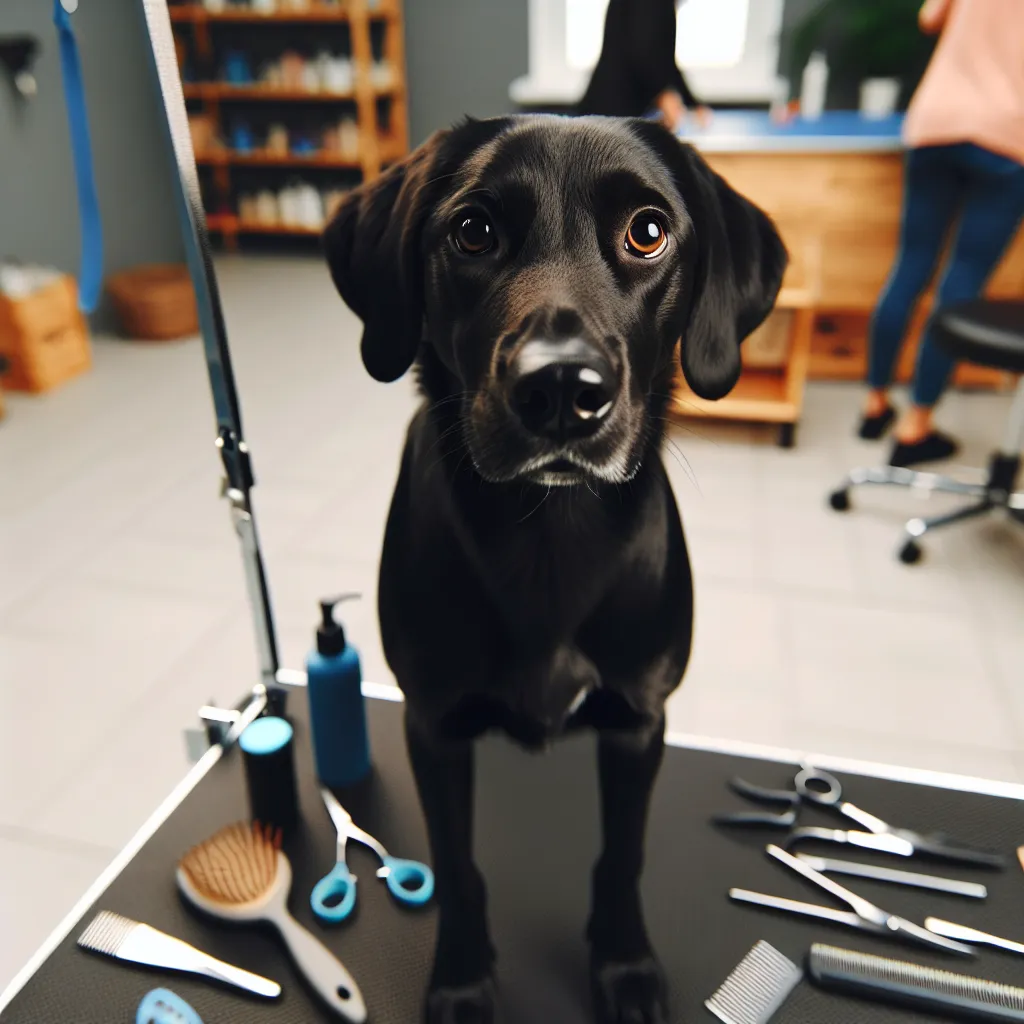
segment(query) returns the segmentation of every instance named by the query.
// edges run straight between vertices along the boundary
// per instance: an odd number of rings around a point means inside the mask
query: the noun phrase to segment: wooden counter
[[[810,343],[809,377],[823,379],[861,379],[865,373],[867,323],[892,265],[896,251],[902,192],[903,153],[899,137],[899,118],[867,123],[854,113],[826,113],[819,122],[779,127],[771,124],[765,113],[719,112],[708,131],[695,131],[685,138],[698,147],[713,168],[774,218],[792,254],[799,254],[809,246],[820,247],[813,330]],[[990,282],[989,294],[1002,297],[1024,295],[1024,229],[1020,231]],[[956,382],[972,386],[1000,386],[1006,383],[1005,375],[963,364],[957,371]],[[911,369],[919,333],[932,302],[926,295],[909,336],[900,367],[904,378]],[[787,285],[808,286],[803,270],[796,264],[787,278]],[[685,415],[692,398],[684,394],[677,411]],[[731,419],[723,405],[720,415]]]

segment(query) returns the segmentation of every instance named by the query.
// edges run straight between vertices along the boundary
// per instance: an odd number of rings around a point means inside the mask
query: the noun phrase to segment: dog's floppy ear
[[[420,247],[421,228],[427,213],[426,190],[439,145],[447,132],[437,132],[405,159],[387,169],[379,178],[352,191],[343,201],[324,232],[323,244],[332,279],[345,302],[364,322],[361,351],[366,370],[378,381],[391,382],[406,372],[415,359],[422,332],[423,312],[423,268]]]
[[[789,257],[772,221],[765,213],[734,190],[709,167],[693,147],[679,142],[658,125],[640,122],[641,131],[669,168],[693,225],[694,272],[681,327],[681,363],[687,382],[697,395],[712,400],[725,396],[735,384],[741,371],[740,343],[762,323],[774,305]]]

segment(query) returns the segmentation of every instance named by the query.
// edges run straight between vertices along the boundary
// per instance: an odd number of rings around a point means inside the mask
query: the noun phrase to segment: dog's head
[[[547,484],[576,483],[589,478],[622,484],[635,474],[650,438],[661,434],[657,421],[671,384],[672,353],[679,338],[683,373],[696,394],[715,400],[730,391],[740,372],[740,342],[764,320],[774,302],[786,263],[786,252],[770,220],[711,171],[699,155],[653,123],[595,118],[524,117],[474,121],[435,135],[402,162],[347,197],[325,232],[326,258],[339,293],[364,322],[362,354],[367,371],[378,380],[394,380],[409,369],[423,344],[448,380],[444,390],[461,404],[463,435],[478,473],[490,481],[525,479]]]

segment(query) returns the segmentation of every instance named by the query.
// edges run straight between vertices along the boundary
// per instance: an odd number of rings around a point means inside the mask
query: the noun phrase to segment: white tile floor
[[[182,731],[207,699],[232,700],[253,683],[256,667],[237,544],[218,491],[211,408],[199,342],[153,345],[100,340],[92,373],[47,396],[9,396],[9,415],[0,424],[0,709],[0,988],[116,851],[187,769]],[[823,497],[848,466],[877,458],[880,450],[850,439],[857,388],[812,386],[796,450],[778,450],[769,431],[701,425],[674,430],[667,460],[684,514],[697,577],[698,615],[693,667],[670,707],[671,729],[1024,782],[1024,532],[993,520],[965,526],[929,540],[927,561],[908,569],[892,559],[897,528],[923,504],[910,493],[864,494],[845,518],[825,510]],[[220,271],[246,426],[259,483],[255,497],[285,665],[300,666],[309,642],[318,596],[341,589],[361,589],[367,598],[343,613],[371,679],[388,680],[374,618],[375,571],[384,518],[413,395],[407,381],[384,387],[369,380],[358,361],[358,324],[335,297],[325,271],[314,261],[222,260]],[[1009,402],[1003,397],[954,395],[944,405],[942,423],[965,440],[964,463],[980,465],[1000,433]]]

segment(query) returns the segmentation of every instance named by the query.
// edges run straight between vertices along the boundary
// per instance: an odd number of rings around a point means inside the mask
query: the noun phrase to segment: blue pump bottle
[[[334,620],[334,606],[359,594],[346,594],[320,602],[322,620],[316,632],[316,647],[309,654],[306,665],[314,757],[319,780],[329,787],[348,787],[366,777],[370,769],[369,743],[361,684],[361,668],[358,653],[352,645],[347,643],[343,627]]]

